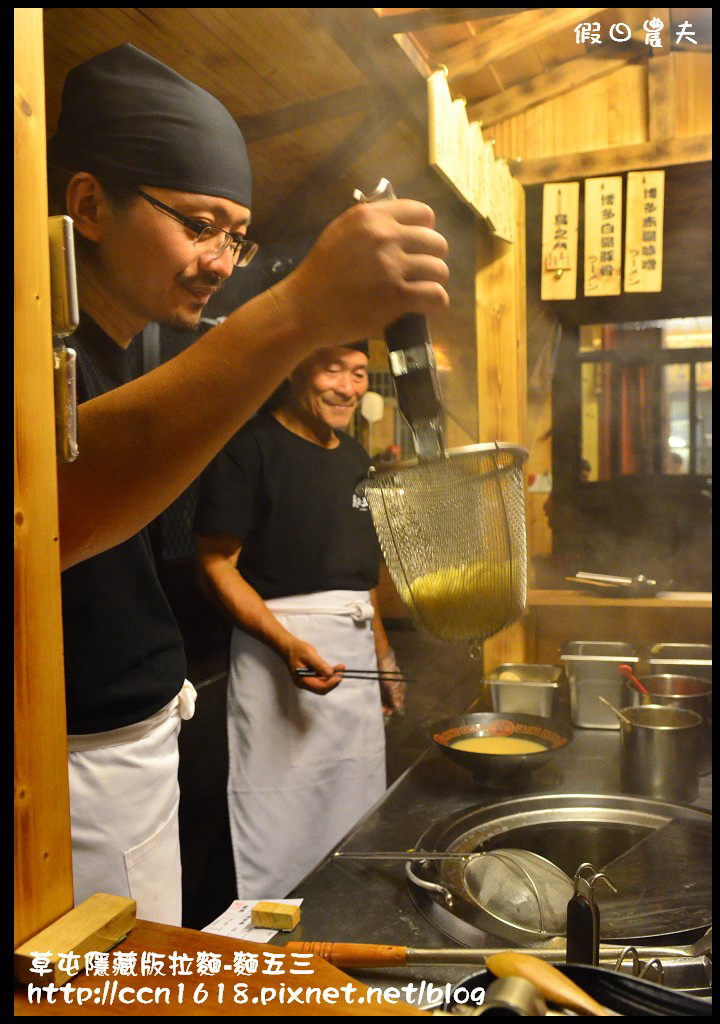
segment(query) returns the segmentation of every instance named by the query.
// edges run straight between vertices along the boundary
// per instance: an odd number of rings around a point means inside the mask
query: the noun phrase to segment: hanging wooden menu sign
[[[463,97],[453,100],[453,108],[456,154],[454,173],[454,186],[466,202],[470,202],[471,190],[469,183],[470,162],[469,157],[469,126],[466,109],[466,101]]]
[[[483,218],[496,236],[508,241],[514,240],[514,194],[512,178],[507,162],[495,160],[493,145],[483,139],[480,122],[468,122],[466,104],[463,98],[453,99],[449,89],[447,68],[442,67],[427,78],[429,138],[429,163],[461,199]]]
[[[494,172],[495,157],[493,144],[489,141],[485,141],[483,148],[483,159],[481,167],[481,172],[483,176],[485,194],[486,198],[487,220],[489,226],[493,231],[497,215],[495,207]]]
[[[495,204],[495,215],[496,219],[493,225],[493,234],[511,243],[514,239],[514,217],[513,186],[512,177],[506,161],[502,160],[495,160],[493,164],[494,172]]]
[[[475,121],[469,123],[468,130],[469,178],[470,204],[475,212],[484,219],[488,217],[488,190],[489,186],[486,165],[486,144],[483,139],[480,122]]]
[[[662,290],[664,197],[665,171],[630,171],[627,176],[626,220],[625,264],[624,291],[629,292],[658,292]]]
[[[542,258],[541,279],[541,300],[574,300],[576,295],[579,200],[579,182],[546,184],[543,188]]]
[[[584,241],[584,295],[589,296],[600,296],[619,295],[621,291],[622,243],[622,177],[586,178],[584,188],[585,214]]]
[[[447,80],[447,69],[435,71],[427,78],[428,101],[429,145],[429,163],[449,185],[455,187],[454,177],[457,160],[456,151],[455,114]]]

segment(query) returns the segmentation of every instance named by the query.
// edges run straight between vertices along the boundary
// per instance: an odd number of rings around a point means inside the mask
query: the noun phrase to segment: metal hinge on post
[[[78,457],[77,432],[76,361],[76,352],[64,344],[63,339],[74,332],[79,322],[79,310],[76,279],[72,220],[66,216],[54,216],[49,218],[50,263],[55,409],[56,447],[58,461],[72,462]]]

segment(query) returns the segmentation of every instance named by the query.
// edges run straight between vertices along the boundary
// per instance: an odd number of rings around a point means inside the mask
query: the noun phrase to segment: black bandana
[[[68,73],[63,89],[62,108],[57,131],[47,146],[49,162],[70,171],[86,171],[130,184],[151,185],[225,198],[250,207],[252,178],[246,146],[238,126],[226,108],[214,96],[134,46],[127,43],[88,60]]]

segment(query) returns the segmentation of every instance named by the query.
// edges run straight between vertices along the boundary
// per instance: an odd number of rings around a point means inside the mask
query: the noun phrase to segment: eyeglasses
[[[237,233],[231,233],[206,222],[192,219],[163,203],[135,186],[133,191],[157,209],[176,220],[194,234],[194,244],[208,246],[213,258],[218,258],[230,248],[233,255],[233,262],[236,267],[246,267],[253,259],[259,248],[258,244]]]

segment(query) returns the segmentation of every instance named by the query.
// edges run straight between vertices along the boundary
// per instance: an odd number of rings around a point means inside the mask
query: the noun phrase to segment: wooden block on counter
[[[136,901],[126,898],[97,892],[17,948],[14,953],[15,980],[23,984],[47,985],[51,983],[62,985],[85,968],[84,955],[90,952],[104,952],[118,943],[130,932],[136,921]],[[31,970],[35,957],[44,957],[48,968],[47,974]]]
[[[276,930],[291,931],[296,927],[300,920],[300,907],[279,902],[266,902],[257,902],[251,911],[251,922],[254,927],[263,928],[271,928]]]

